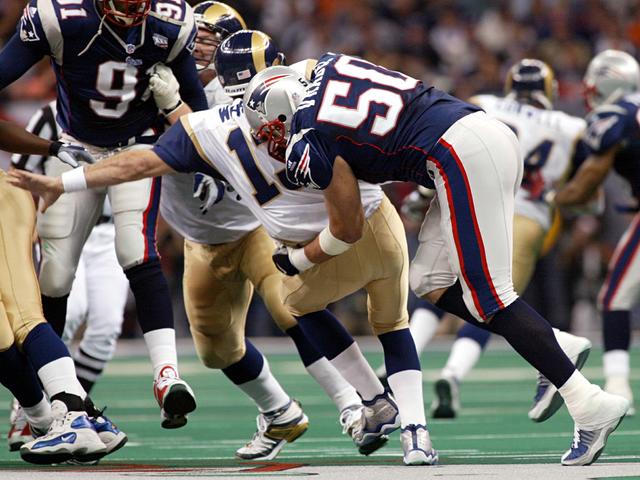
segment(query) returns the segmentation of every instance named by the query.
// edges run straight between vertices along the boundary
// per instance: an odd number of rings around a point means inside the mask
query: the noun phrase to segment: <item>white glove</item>
[[[180,86],[171,69],[163,64],[158,64],[154,66],[149,82],[149,85],[156,104],[161,111],[167,116],[181,106],[182,102],[179,91]]]
[[[202,214],[204,215],[208,212],[209,208],[222,200],[225,193],[225,186],[224,182],[199,172],[194,175],[194,190],[193,197],[202,200],[199,208]]]

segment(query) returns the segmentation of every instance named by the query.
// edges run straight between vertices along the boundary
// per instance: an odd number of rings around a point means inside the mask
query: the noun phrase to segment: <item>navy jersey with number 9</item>
[[[320,58],[313,71],[310,85],[292,120],[291,137],[287,151],[287,176],[292,183],[323,189],[331,182],[333,162],[338,155],[347,161],[358,179],[373,183],[389,181],[412,181],[433,188],[433,183],[427,172],[426,155],[446,130],[457,120],[480,109],[434,88],[426,86],[419,80],[351,56],[329,53]]]

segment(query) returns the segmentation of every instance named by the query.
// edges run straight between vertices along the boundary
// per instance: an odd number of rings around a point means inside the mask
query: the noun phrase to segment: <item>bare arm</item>
[[[558,191],[554,199],[555,203],[560,206],[568,206],[586,203],[593,198],[596,193],[598,188],[604,181],[613,164],[618,148],[617,146],[600,155],[594,155],[590,157],[582,164],[573,178]]]
[[[333,236],[347,243],[354,243],[361,238],[364,224],[364,214],[362,206],[358,182],[351,169],[345,160],[338,156],[334,161],[333,176],[331,182],[324,192],[324,198],[329,218],[329,228]],[[333,257],[325,253],[320,247],[319,236],[304,247],[306,257],[313,263],[321,263]]]
[[[49,149],[52,142],[39,137],[27,131],[21,127],[11,122],[5,121],[0,121],[0,149],[15,153],[26,154],[33,154],[45,156],[49,156]]]

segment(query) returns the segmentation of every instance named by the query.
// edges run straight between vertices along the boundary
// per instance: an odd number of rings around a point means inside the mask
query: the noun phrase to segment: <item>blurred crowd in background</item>
[[[263,30],[274,38],[291,63],[332,51],[354,54],[393,69],[397,69],[462,98],[478,93],[501,93],[506,70],[523,57],[540,58],[553,67],[559,84],[556,107],[576,115],[586,114],[582,101],[582,77],[591,56],[607,48],[623,49],[637,57],[640,51],[640,0],[261,0],[228,0],[243,16],[249,27]],[[624,184],[614,177],[607,181],[607,212],[601,217],[581,216],[565,219],[564,230],[556,245],[540,263],[536,276],[525,295],[554,325],[581,333],[600,330],[600,321],[595,306],[596,294],[603,280],[607,262],[618,239],[631,217],[616,212],[615,205],[627,203]],[[55,82],[48,63],[44,62],[0,94],[0,118],[11,118],[24,124],[36,109],[55,96]],[[187,335],[186,319],[181,302],[182,240],[162,224],[158,234],[163,260],[174,293],[177,329]],[[367,334],[366,299],[357,294],[332,307],[354,333]],[[0,44],[13,34],[25,0],[0,0]],[[248,335],[269,335],[278,333],[258,299],[254,300],[248,323]],[[398,183],[385,188],[397,206],[413,186]],[[405,220],[409,244],[415,248],[419,225]],[[125,323],[125,335],[138,335],[136,322]],[[455,328],[453,321],[441,327],[448,332]],[[0,158],[6,166],[7,156]]]

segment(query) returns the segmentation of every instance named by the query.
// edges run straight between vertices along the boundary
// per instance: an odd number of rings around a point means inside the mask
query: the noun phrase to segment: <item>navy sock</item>
[[[618,310],[616,311],[604,311],[602,315],[603,323],[603,342],[605,351],[616,350],[629,350],[631,338],[630,323],[631,325],[631,313],[627,310]]]
[[[398,330],[379,335],[377,335],[383,347],[387,376],[390,376],[400,371],[407,370],[419,370],[421,369],[415,344],[411,335],[409,328]]]
[[[171,298],[167,282],[163,274],[159,260],[154,260],[129,268],[124,272],[129,280],[131,289],[135,298],[138,321],[143,333],[164,328],[173,328],[173,316]]]
[[[323,356],[309,340],[302,329],[300,325],[296,325],[286,330],[286,334],[292,339],[298,351],[300,357],[305,367],[306,367],[314,363]]]
[[[457,316],[478,327],[483,329],[488,330],[487,325],[476,320],[467,308],[463,299],[463,293],[460,281],[457,281],[444,292],[436,303],[437,307]]]
[[[70,357],[69,351],[58,335],[57,336],[49,323],[41,323],[30,331],[23,343],[23,350],[36,372],[45,365],[60,358],[66,357]]]
[[[264,359],[262,355],[252,343],[247,339],[245,339],[246,351],[244,356],[237,362],[227,367],[222,369],[222,371],[234,384],[239,385],[251,381],[258,377],[264,365]]]
[[[76,395],[65,392],[61,392],[52,396],[50,400],[52,401],[57,400],[62,401],[67,407],[68,411],[85,411],[85,403],[82,398]]]
[[[334,315],[326,309],[321,311],[310,313],[300,317],[296,317],[299,325],[307,337],[324,356],[331,360],[351,346],[354,342],[353,338]]]
[[[6,387],[18,400],[23,407],[32,407],[39,403],[43,397],[43,393],[36,373],[26,356],[21,353],[13,343],[7,350],[0,352],[0,383]]]
[[[468,338],[478,343],[483,350],[486,346],[492,333],[488,331],[466,322],[458,332],[457,337],[458,339],[463,338]]]
[[[67,307],[67,302],[69,294],[59,297],[49,297],[41,294],[41,298],[44,316],[53,329],[56,334],[61,337],[63,333],[66,321]]]

